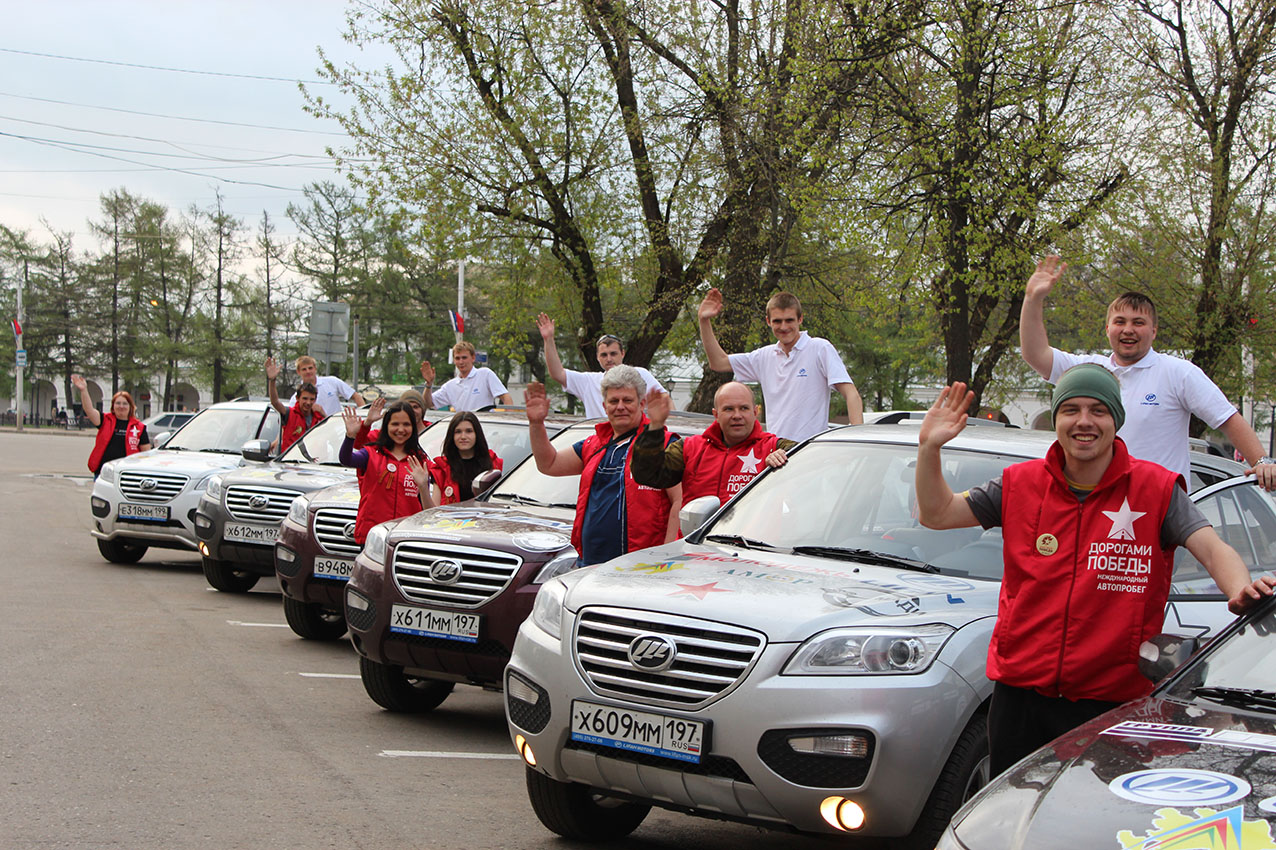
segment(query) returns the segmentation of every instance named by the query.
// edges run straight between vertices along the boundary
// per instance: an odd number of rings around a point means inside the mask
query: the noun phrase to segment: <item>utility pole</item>
[[[463,258],[459,261],[458,268],[457,305],[457,314],[463,319],[465,318],[464,301],[465,265],[465,259]],[[456,333],[456,342],[462,341],[464,332],[458,329]]]
[[[25,287],[29,284],[29,268],[27,260],[24,256],[23,265],[23,281],[18,283],[16,303],[17,325],[15,329],[16,353],[16,428],[20,433],[23,429],[23,413],[25,358],[25,352],[23,341],[22,325],[25,320],[23,304],[23,296]]]

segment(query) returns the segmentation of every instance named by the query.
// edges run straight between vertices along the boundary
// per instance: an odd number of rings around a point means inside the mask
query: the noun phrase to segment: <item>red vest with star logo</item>
[[[1161,549],[1161,527],[1180,476],[1154,463],[1131,458],[1121,438],[1115,439],[1113,461],[1097,487],[1081,502],[1064,480],[1062,448],[1055,442],[1045,459],[1012,465],[1003,471],[1002,516],[1004,570],[997,620],[987,656],[988,678],[1053,697],[1124,701],[1146,695],[1154,686],[1137,671],[1138,646],[1161,630],[1172,575],[1174,547]]]
[[[95,440],[95,444],[88,461],[88,469],[96,475],[102,462],[102,458],[109,443],[115,431],[117,419],[113,413],[104,413]],[[126,426],[125,441],[125,456],[137,453],[140,449],[140,434],[144,424],[135,418],[129,418]]]
[[[417,484],[413,478],[406,458],[399,461],[381,447],[371,446],[368,450],[368,462],[366,467],[358,473],[360,496],[354,538],[357,543],[363,544],[372,527],[383,522],[414,514],[422,510]],[[423,453],[418,453],[417,458],[422,464],[428,464],[428,457]]]
[[[311,420],[308,426],[297,405],[289,407],[289,413],[280,434],[280,454],[284,452],[306,432],[317,425],[326,417],[323,411],[317,404],[312,407]]]
[[[752,432],[739,444],[728,448],[724,443],[720,425],[715,421],[703,434],[686,438],[683,444],[684,471],[683,476],[683,505],[700,496],[715,495],[723,502],[728,500],[765,469],[765,458],[776,449],[779,437],[763,430],[760,423],[755,422]]]

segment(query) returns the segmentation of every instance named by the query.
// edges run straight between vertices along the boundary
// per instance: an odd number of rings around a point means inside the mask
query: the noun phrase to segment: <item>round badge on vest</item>
[[[388,463],[386,467],[388,471],[392,473],[397,471],[397,466],[393,463]]]
[[[1060,547],[1057,539],[1053,534],[1045,533],[1036,538],[1036,548],[1039,554],[1046,556],[1053,555]]]
[[[448,486],[445,490],[445,496],[450,497],[454,496],[454,489],[452,486]]]

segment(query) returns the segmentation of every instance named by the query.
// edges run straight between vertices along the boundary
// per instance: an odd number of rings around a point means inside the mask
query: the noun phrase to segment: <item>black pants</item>
[[[1034,691],[1010,686],[995,681],[988,718],[991,775],[997,776],[1022,758],[1047,743],[1120,704],[1121,703],[1086,699],[1075,701],[1060,697],[1046,697]]]

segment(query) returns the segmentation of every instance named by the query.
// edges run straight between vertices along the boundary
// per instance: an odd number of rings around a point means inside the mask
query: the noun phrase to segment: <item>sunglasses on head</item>
[[[624,347],[623,342],[620,337],[612,334],[604,334],[597,339],[596,347],[606,344],[615,343],[623,349]]]

